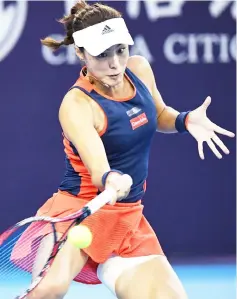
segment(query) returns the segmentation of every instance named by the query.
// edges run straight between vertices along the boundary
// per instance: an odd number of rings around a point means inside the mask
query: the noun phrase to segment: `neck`
[[[104,94],[110,97],[118,98],[123,97],[125,97],[127,93],[127,83],[128,83],[124,75],[123,79],[122,82],[121,82],[117,85],[112,87],[107,84],[100,81],[93,76],[90,72],[86,71],[86,77],[94,86]]]

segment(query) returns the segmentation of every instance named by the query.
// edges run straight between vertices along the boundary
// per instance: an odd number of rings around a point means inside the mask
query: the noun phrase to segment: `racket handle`
[[[117,194],[117,192],[112,188],[108,188],[110,189],[105,189],[102,193],[97,196],[86,205],[90,210],[92,214],[98,210],[106,204],[110,202],[116,198]],[[131,187],[132,183],[133,185],[133,181],[132,179],[129,175],[125,174],[121,176],[123,177],[122,178],[124,183],[128,185],[127,186]]]
[[[106,204],[110,202],[116,195],[116,191],[111,188],[112,189],[107,189],[105,190],[89,202],[86,206],[90,209],[92,215],[94,213]]]

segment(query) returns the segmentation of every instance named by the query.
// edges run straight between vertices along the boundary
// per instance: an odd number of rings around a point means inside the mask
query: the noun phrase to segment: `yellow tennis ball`
[[[85,248],[86,248],[91,244],[92,240],[92,234],[88,227],[83,225],[76,225],[70,229],[68,234],[68,238],[71,244],[72,244],[78,248],[82,249]]]

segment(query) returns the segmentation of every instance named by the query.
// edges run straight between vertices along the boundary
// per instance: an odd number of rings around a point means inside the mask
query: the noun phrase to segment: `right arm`
[[[91,176],[92,182],[96,187],[101,188],[102,184],[101,179],[104,173],[110,170],[110,167],[108,162],[103,144],[95,128],[94,124],[93,113],[92,109],[88,100],[85,96],[79,89],[73,89],[68,92],[64,98],[59,111],[59,120],[65,135],[73,144],[76,148],[84,164],[88,170]]]
[[[68,92],[64,98],[59,110],[59,120],[66,138],[71,141],[76,148],[79,154],[81,159],[91,175],[92,182],[98,189],[103,189],[102,181],[102,177],[104,173],[110,170],[110,166],[108,161],[103,143],[97,131],[96,132],[92,108],[88,99],[83,92],[78,89],[73,89]],[[128,187],[124,186],[122,194],[121,193],[121,187],[117,185],[120,180],[121,175],[117,173],[111,173],[106,181],[106,189],[110,184],[116,191],[120,189],[118,196],[118,198],[124,198],[128,191]]]

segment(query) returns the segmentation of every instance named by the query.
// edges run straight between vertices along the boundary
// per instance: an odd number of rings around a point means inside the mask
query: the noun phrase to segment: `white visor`
[[[103,22],[93,25],[81,30],[74,32],[73,35],[74,42],[76,46],[85,48],[88,53],[93,56],[97,56],[99,55],[112,46],[118,44],[122,44],[133,45],[134,43],[123,18],[112,18],[114,19],[107,20]]]

